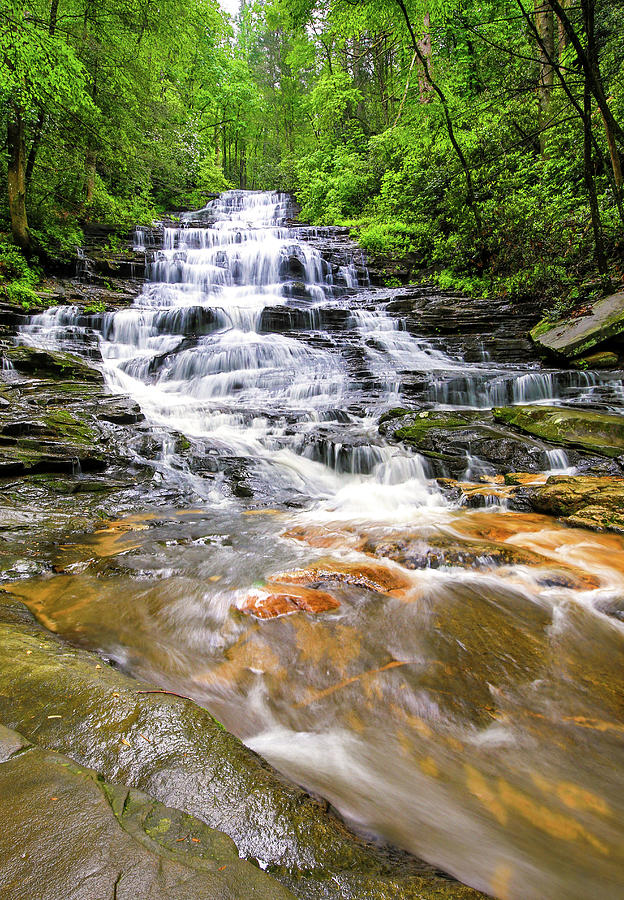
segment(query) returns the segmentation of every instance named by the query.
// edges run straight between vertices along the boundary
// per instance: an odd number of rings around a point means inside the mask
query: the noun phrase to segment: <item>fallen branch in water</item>
[[[163,694],[175,696],[184,699],[191,700],[193,703],[192,698],[185,695],[182,695],[178,693],[160,689],[156,689],[152,690],[141,690],[134,693],[139,694]]]

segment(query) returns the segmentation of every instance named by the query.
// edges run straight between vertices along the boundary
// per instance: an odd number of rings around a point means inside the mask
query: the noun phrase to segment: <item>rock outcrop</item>
[[[41,749],[0,724],[0,789],[3,799],[3,827],[0,833],[0,893],[5,900],[22,900],[26,897],[49,900],[91,900],[110,896],[122,900],[145,896],[153,900],[232,900],[295,900],[292,893],[251,863],[240,859],[234,843],[226,834],[181,811],[169,807],[132,788],[103,781],[97,773],[56,752]]]
[[[618,457],[624,454],[624,416],[615,415],[578,408],[537,406],[516,406],[494,409],[492,413],[495,421],[512,426],[523,432],[545,440],[550,443],[583,450],[593,454],[609,457]]]
[[[530,331],[530,336],[538,348],[550,355],[568,360],[575,360],[594,348],[601,346],[606,342],[619,336],[624,332],[624,292],[618,292],[602,299],[587,308],[583,314],[574,318],[567,318],[552,322],[544,319]]]

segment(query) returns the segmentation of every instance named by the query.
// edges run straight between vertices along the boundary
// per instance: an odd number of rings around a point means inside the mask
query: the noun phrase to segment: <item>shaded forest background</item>
[[[214,0],[5,0],[0,9],[0,179],[0,295],[26,306],[35,304],[39,266],[71,260],[88,222],[105,222],[123,229],[149,222],[168,211],[203,206],[213,193],[232,187],[291,190],[302,206],[301,218],[315,224],[349,224],[364,247],[376,256],[405,258],[415,274],[423,269],[442,286],[462,289],[473,296],[537,297],[554,315],[621,283],[624,261],[623,154],[624,150],[624,32],[620,0],[433,0],[256,0],[244,3],[234,24]]]

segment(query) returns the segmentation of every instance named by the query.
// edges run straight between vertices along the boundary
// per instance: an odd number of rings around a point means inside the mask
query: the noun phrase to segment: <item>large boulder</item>
[[[189,700],[135,680],[106,665],[94,655],[68,646],[37,624],[23,606],[6,596],[0,607],[0,721],[46,749],[69,756],[73,762],[96,770],[106,780],[145,792],[164,805],[187,812],[209,826],[226,832],[236,843],[242,856],[258,859],[301,900],[364,898],[368,900],[476,900],[482,894],[437,874],[433,868],[398,854],[388,855],[354,836],[324,805],[282,778],[266,763],[228,732],[206,711]],[[200,892],[188,891],[184,900],[204,897]],[[153,896],[143,891],[135,891],[135,896]]]
[[[170,808],[139,791],[102,780],[97,773],[60,754],[36,747],[17,733],[0,725],[0,790],[3,800],[3,827],[0,831],[0,893],[5,900],[21,900],[26,897],[42,900],[88,900],[111,897],[122,900],[144,897],[154,900],[253,900],[294,900],[293,894],[253,864],[240,859],[234,843],[227,835],[178,810]]]
[[[593,454],[609,457],[618,457],[624,454],[624,416],[591,411],[579,408],[536,406],[514,406],[493,409],[492,413],[495,421],[512,426],[523,432],[555,444],[583,450]]]
[[[554,323],[544,319],[529,332],[533,341],[540,349],[549,354],[567,359],[574,359],[583,355],[593,348],[621,334],[624,330],[624,292],[618,292],[600,300],[588,308],[586,314],[573,318],[560,319]]]

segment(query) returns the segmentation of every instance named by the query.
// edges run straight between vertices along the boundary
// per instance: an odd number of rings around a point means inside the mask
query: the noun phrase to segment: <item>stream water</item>
[[[513,900],[623,897],[624,847],[624,543],[621,538],[561,527],[549,518],[494,508],[467,511],[444,499],[422,457],[384,441],[377,431],[378,416],[389,407],[413,404],[483,408],[507,402],[567,402],[623,408],[621,381],[600,374],[548,371],[484,359],[471,364],[447,354],[442,345],[406,331],[403,319],[385,308],[392,292],[370,289],[360,259],[332,266],[287,223],[292,210],[283,194],[229,192],[166,233],[151,265],[150,280],[132,307],[91,318],[67,307],[36,316],[23,337],[32,342],[82,348],[96,340],[110,388],[134,396],[163,444],[154,477],[184,481],[196,501],[186,509],[147,509],[58,550],[55,576],[28,580],[14,587],[47,626],[84,645],[99,649],[128,670],[195,699],[279,769],[328,800],[362,830],[393,842],[497,897]],[[205,460],[204,470],[187,463],[178,434]],[[543,469],[567,467],[565,455],[544,449]]]

